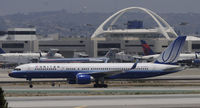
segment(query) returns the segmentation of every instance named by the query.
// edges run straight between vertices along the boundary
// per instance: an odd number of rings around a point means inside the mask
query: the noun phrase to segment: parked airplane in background
[[[119,51],[117,49],[113,48],[109,50],[104,57],[92,58],[51,58],[53,59],[47,58],[42,59],[44,58],[42,58],[38,61],[41,63],[98,63],[96,62],[100,63],[104,63],[102,62],[107,63],[109,61],[113,61],[111,60],[116,58],[114,58],[115,54]]]
[[[0,47],[0,62],[13,64],[23,64],[33,62],[35,61],[36,62],[41,58],[62,58],[64,57],[60,54],[55,52],[59,51],[56,49],[49,49],[51,50],[47,53],[39,53],[41,52],[35,53],[7,53],[2,49]]]
[[[24,78],[28,80],[29,80],[30,87],[33,87],[31,80],[35,78],[65,78],[67,79],[69,84],[89,84],[94,81],[95,82],[94,87],[107,87],[107,85],[103,83],[105,79],[129,79],[144,78],[158,76],[176,72],[183,70],[184,68],[179,65],[175,65],[182,49],[186,38],[186,36],[180,36],[170,44],[160,55],[156,60],[154,63],[137,63],[139,62],[133,63],[34,63],[26,64],[18,66],[10,73],[9,74],[10,77],[19,78]]]
[[[189,66],[192,65],[198,65],[200,64],[200,60],[199,57],[200,57],[199,53],[195,52],[196,53],[188,53],[190,54],[185,53],[181,53],[179,58],[178,61],[179,63],[183,63],[189,65]],[[144,56],[143,56],[140,58],[148,61],[154,61],[159,55],[160,54],[155,54],[148,44],[143,40],[141,40],[141,44],[144,52]]]

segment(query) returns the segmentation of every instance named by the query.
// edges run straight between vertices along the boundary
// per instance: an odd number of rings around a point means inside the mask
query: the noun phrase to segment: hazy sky
[[[160,13],[167,13],[171,12],[178,13],[185,13],[189,12],[200,13],[200,0],[0,0],[0,15],[4,15],[16,13],[22,13],[46,11],[59,10],[65,9],[69,12],[75,13],[80,12],[116,12],[117,10],[132,6],[138,6],[150,9],[155,12]]]

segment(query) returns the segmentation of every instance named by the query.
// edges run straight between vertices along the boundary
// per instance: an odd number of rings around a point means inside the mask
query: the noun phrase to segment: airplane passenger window
[[[15,68],[14,70],[18,71],[22,70],[20,68]]]

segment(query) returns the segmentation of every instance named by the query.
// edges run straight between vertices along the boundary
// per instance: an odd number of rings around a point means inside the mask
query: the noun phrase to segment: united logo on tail
[[[176,64],[182,48],[183,48],[185,40],[186,40],[186,36],[178,36],[180,37],[176,38],[177,39],[173,41],[160,55],[155,62],[155,63],[168,64]]]

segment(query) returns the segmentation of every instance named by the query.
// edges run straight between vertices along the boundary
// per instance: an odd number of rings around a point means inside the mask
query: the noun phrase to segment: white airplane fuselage
[[[104,78],[112,79],[116,79],[139,78],[153,77],[156,76],[163,75],[179,71],[183,68],[179,67],[181,66],[175,65],[158,64],[152,63],[138,63],[135,69],[131,69],[134,63],[46,63],[33,63],[29,64],[25,64],[17,67],[9,74],[9,76],[17,78],[24,78],[28,79],[37,78],[76,78],[76,75],[80,73],[83,74],[88,74],[88,73],[92,74],[98,72],[105,72],[104,74],[111,72],[119,71],[119,73],[115,73]]]
[[[188,60],[195,59],[196,58],[196,54],[194,53],[189,54],[185,54],[181,53],[178,59],[179,60]],[[146,60],[150,59],[153,60],[157,59],[160,54],[156,54],[152,55],[142,56],[142,59],[146,59]],[[198,54],[197,57],[199,57]]]
[[[3,53],[5,54],[0,54],[0,62],[11,63],[16,63],[21,64],[28,63],[32,62],[30,61],[34,59],[39,59],[41,57],[46,57],[44,58],[48,57],[47,54],[48,53]],[[56,54],[52,57],[57,58],[62,58],[62,55],[58,53],[54,53]]]

